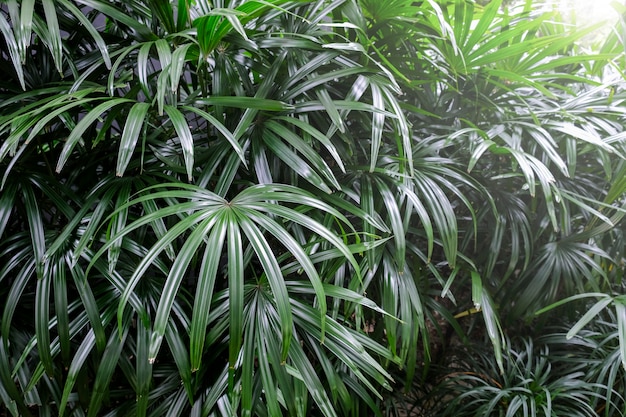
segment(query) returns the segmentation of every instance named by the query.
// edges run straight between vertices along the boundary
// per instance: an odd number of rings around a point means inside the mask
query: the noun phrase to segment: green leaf
[[[244,150],[241,146],[237,140],[229,130],[217,119],[210,114],[204,111],[194,107],[188,106],[182,106],[181,108],[184,110],[193,112],[197,114],[205,119],[223,135],[227,140],[233,149],[236,153],[242,163],[247,167],[247,161],[245,155]]]
[[[106,345],[106,337],[104,329],[103,320],[100,314],[101,312],[83,269],[76,267],[70,269],[74,282],[77,291],[87,316],[89,319],[95,338],[96,345],[99,351],[102,351]]]
[[[266,345],[265,338],[270,338],[275,335],[268,333],[267,329],[270,325],[268,321],[264,319],[263,314],[257,314],[255,326],[249,326],[249,329],[254,328],[256,337],[254,343],[258,351],[258,367],[261,375],[261,379],[265,396],[265,400],[269,414],[278,416],[283,414],[280,409],[278,398],[278,381],[273,378],[270,364],[271,356],[270,352]],[[263,311],[265,306],[259,306],[259,312]],[[280,385],[288,387],[288,382],[285,381],[285,385]],[[274,364],[274,369],[279,368]],[[276,373],[281,374],[281,369]]]
[[[286,145],[274,134],[271,131],[267,130],[263,132],[263,139],[268,148],[274,152],[284,163],[313,185],[327,193],[331,193],[332,191],[321,177],[308,164]],[[327,168],[322,166],[322,169]]]
[[[205,56],[212,52],[225,36],[233,30],[246,40],[247,37],[244,26],[248,21],[257,17],[269,8],[274,8],[279,9],[278,5],[283,3],[287,0],[276,0],[266,1],[257,0],[244,2],[235,9],[220,7],[211,8],[207,15],[201,17],[193,21],[193,25],[198,29],[198,41]]]
[[[241,378],[240,382],[241,390],[240,396],[241,410],[240,414],[244,417],[252,417],[253,403],[253,399],[255,396],[254,381],[255,367],[255,362],[263,362],[267,360],[264,358],[255,359],[257,354],[257,349],[254,335],[255,331],[254,326],[249,323],[248,319],[248,324],[245,328],[243,339],[243,348],[241,354]],[[255,313],[254,308],[254,304],[252,304],[249,313]],[[235,404],[237,400],[234,397],[232,403]]]
[[[120,357],[126,339],[131,326],[131,315],[127,315],[127,319],[124,322],[122,336],[120,338],[116,332],[112,332],[107,343],[100,361],[91,391],[91,396],[89,404],[87,417],[97,417],[103,402],[110,391],[110,384],[114,373],[120,361]]]
[[[272,119],[276,121],[280,121],[291,124],[302,130],[305,133],[318,141],[323,145],[333,158],[333,159],[341,171],[345,173],[346,171],[343,160],[334,144],[329,139],[329,138],[310,124],[296,118],[280,116]]]
[[[244,291],[244,251],[238,217],[231,209],[228,213],[228,233],[227,238],[228,242],[227,251],[228,259],[227,263],[228,279],[228,286],[229,306],[228,304],[230,329],[229,332],[229,355],[228,378],[228,385],[231,390],[234,385],[234,372],[238,357],[241,348],[243,335]]]
[[[5,14],[0,14],[0,33],[2,33],[11,60],[18,79],[23,90],[26,90],[24,75],[24,71],[22,66],[22,62],[19,45],[9,24],[4,15]]]
[[[193,180],[194,152],[194,144],[193,137],[183,114],[176,108],[172,106],[166,105],[164,109],[168,115],[175,129],[181,144],[187,174],[189,182]]]
[[[171,33],[176,31],[177,29],[174,22],[174,12],[172,8],[171,2],[166,0],[153,0],[149,2],[152,9],[158,18],[160,22],[167,31]]]
[[[146,417],[149,405],[149,397],[150,385],[152,381],[153,365],[153,361],[150,355],[151,341],[151,333],[149,328],[141,323],[137,323],[136,356],[136,384],[135,388],[136,394],[136,403],[137,403],[135,415],[139,417]]]
[[[299,372],[313,399],[325,417],[336,417],[337,415],[332,403],[328,397],[319,377],[313,368],[299,344],[293,343],[290,349],[291,349],[290,356],[294,366]]]
[[[190,338],[190,347],[191,367],[192,373],[200,368],[201,363],[204,352],[204,345],[213,293],[220,260],[228,226],[228,217],[225,213],[221,213],[222,214],[217,220],[212,228],[207,240],[204,254],[202,260],[196,291],[192,318],[189,332]],[[202,230],[202,224],[196,229],[197,230]]]
[[[179,90],[180,79],[183,75],[184,66],[187,61],[187,54],[192,44],[186,44],[175,49],[171,56],[171,63],[169,72],[169,76],[171,85],[171,91],[173,94],[177,94]]]
[[[70,325],[66,275],[66,266],[65,259],[61,258],[53,264],[51,273],[54,296],[54,305],[57,322],[57,328],[61,351],[61,355],[64,362],[69,362],[70,354],[70,343],[71,341],[69,329]]]
[[[0,195],[0,237],[2,237],[12,215],[15,203],[15,199],[18,189],[17,184],[11,184],[2,190],[2,192]]]
[[[287,103],[278,100],[253,97],[239,96],[210,96],[212,97],[196,100],[196,103],[213,106],[219,106],[246,109],[255,109],[270,112],[280,112],[293,110],[293,106]]]
[[[335,285],[326,283],[323,283],[323,291],[326,296],[335,299],[340,299],[361,305],[379,313],[391,317],[391,314],[380,307],[372,300],[352,290]],[[313,286],[308,283],[300,281],[285,281],[289,291],[293,292],[309,294],[315,294],[316,292]]]
[[[585,298],[603,298],[607,295],[603,293],[585,293],[583,294],[577,294],[558,301],[535,312],[535,315],[539,315],[544,313],[553,309],[569,302]]]
[[[20,5],[20,15],[18,23],[17,32],[19,34],[18,39],[18,43],[22,62],[25,62],[27,50],[31,43],[33,18],[35,2],[34,0],[23,0]]]
[[[592,320],[603,310],[610,304],[613,302],[613,299],[607,295],[604,295],[601,299],[588,309],[586,313],[571,327],[566,336],[567,339],[571,339],[577,334]]]
[[[57,18],[57,11],[56,6],[53,0],[42,0],[46,20],[46,24],[49,35],[49,48],[53,57],[57,71],[62,75],[63,73],[63,54],[61,36],[58,19]]]
[[[256,253],[258,259],[262,266],[272,291],[280,319],[280,324],[282,336],[282,361],[286,360],[292,340],[293,330],[293,320],[290,305],[290,298],[288,294],[280,268],[271,247],[257,226],[244,213],[240,213],[237,209],[236,213],[239,225]]]
[[[125,227],[129,214],[129,210],[125,205],[130,197],[132,184],[128,181],[125,181],[120,184],[116,190],[115,211],[110,217],[110,221],[108,225],[108,229],[107,238],[110,239],[111,244],[108,248],[108,263],[109,271],[111,272],[115,269],[121,253],[121,249],[124,241],[116,238],[119,232]]]
[[[135,103],[129,112],[120,142],[116,171],[116,176],[122,176],[124,173],[131,159],[148,111],[150,108],[150,104],[146,103]]]
[[[278,215],[288,220],[292,221],[305,227],[322,237],[335,246],[350,263],[353,267],[357,276],[361,276],[360,267],[350,250],[342,240],[337,237],[335,233],[328,229],[305,214],[281,206],[276,204],[262,203],[251,204],[251,202],[246,204],[246,207],[265,212],[271,215]],[[239,194],[233,203],[239,203],[247,193],[245,191],[259,191],[266,190],[265,198],[269,200],[287,198],[292,202],[303,204],[326,211],[330,214],[335,216],[340,220],[344,220],[346,224],[350,224],[347,219],[337,212],[319,201],[309,199],[302,195],[283,195],[280,193],[269,193],[270,187],[259,186],[254,189],[250,188]],[[277,187],[275,184],[271,187]]]
[[[356,52],[360,52],[364,53],[366,52],[364,48],[361,44],[353,42],[348,42],[346,43],[331,43],[323,44],[322,47],[324,48],[345,51]]]
[[[150,51],[155,42],[145,42],[139,47],[139,51],[137,54],[137,73],[139,81],[143,91],[147,95],[149,94],[150,90],[148,79],[148,66]],[[111,79],[109,83],[111,87],[109,89],[112,96],[113,92],[113,79]],[[121,55],[116,62],[116,67],[118,62],[121,64],[123,62],[122,59],[125,55]],[[132,49],[128,48],[126,53],[130,53]],[[163,108],[159,107],[159,113],[162,114],[162,109]],[[135,46],[133,49],[137,47]]]
[[[127,26],[132,29],[132,31],[146,39],[153,39],[156,37],[147,26],[136,19],[133,18],[123,11],[113,6],[109,3],[98,0],[76,0],[77,3],[99,11],[106,16],[117,21]]]
[[[188,27],[189,19],[189,2],[186,0],[178,0],[177,14],[177,18],[176,31],[180,32]]]
[[[32,126],[31,130],[25,141],[25,144],[30,143],[45,127],[49,122],[58,117],[67,111],[93,101],[94,99],[84,99],[79,96],[69,96],[72,98],[77,98],[77,100],[72,100],[69,104],[58,107],[52,110],[52,106],[58,103],[56,100],[50,103],[50,106],[44,106],[40,109],[35,110],[33,113],[28,115],[33,119],[27,125],[23,125],[18,129],[14,130],[11,135],[7,140],[7,144],[14,140],[21,139],[24,133]],[[4,157],[8,151],[8,147],[3,144],[0,156]],[[46,112],[44,116],[40,118],[37,117],[41,110]],[[36,121],[33,127],[32,123]]]
[[[31,243],[35,259],[37,274],[38,278],[43,278],[44,260],[44,255],[46,251],[46,242],[44,225],[38,203],[32,188],[29,186],[21,186],[22,190],[29,230],[30,231]]]
[[[619,155],[619,152],[613,147],[602,140],[599,136],[581,128],[571,123],[561,123],[553,122],[548,125],[553,128],[566,134],[574,138],[579,139],[583,141],[593,145],[610,153],[615,153]]]
[[[170,73],[166,71],[171,70],[172,54],[169,42],[164,39],[159,39],[153,43],[157,49],[158,59],[162,70],[158,77],[156,98],[159,115],[162,115],[165,103],[166,96],[170,98],[170,102],[173,101],[173,96],[169,88]]]
[[[186,217],[184,221],[176,224],[163,236],[154,245],[145,255],[140,263],[135,269],[132,275],[127,281],[118,306],[118,326],[121,330],[123,314],[128,302],[132,297],[135,288],[146,271],[155,261],[158,255],[170,245],[173,240],[177,238],[196,223],[206,217],[206,214],[201,212]],[[154,219],[163,216],[163,210],[160,210],[131,224],[118,234],[118,239],[144,223],[148,223]],[[95,260],[109,247],[105,245],[93,256]],[[171,215],[180,211],[182,207],[176,206],[171,209]],[[115,241],[110,241],[107,245],[111,245]]]
[[[174,325],[172,321],[170,321],[166,330],[165,338],[172,354],[182,381],[189,402],[192,403],[194,400],[194,391],[191,367],[189,361],[189,353],[182,339],[182,336]],[[185,323],[185,327],[189,324]]]
[[[62,398],[59,407],[59,415],[63,415],[68,404],[70,395],[77,381],[80,372],[84,364],[92,350],[95,344],[95,334],[90,330],[84,337],[76,352],[69,368],[66,380],[64,385]]]
[[[214,37],[217,32],[218,25],[221,19],[220,16],[210,15],[201,17],[193,21],[193,26],[197,28],[199,44],[204,56],[208,56],[218,43],[220,39],[215,37]]]
[[[111,98],[97,106],[86,115],[84,117],[74,128],[66,140],[58,160],[56,168],[57,173],[61,172],[64,166],[71,155],[75,146],[80,142],[82,142],[82,136],[89,126],[102,117],[104,113],[119,105],[130,102],[131,100],[123,98]]]
[[[626,306],[623,300],[619,300],[615,300],[615,306],[617,319],[617,323],[619,344],[619,349],[622,366],[626,371]]]
[[[375,178],[375,183],[383,203],[385,206],[394,238],[395,246],[395,257],[398,268],[402,271],[404,267],[406,251],[406,233],[404,227],[403,221],[398,204],[399,200],[392,192],[388,186],[383,181],[378,178]]]
[[[370,157],[370,172],[373,172],[377,164],[380,147],[381,147],[383,131],[385,119],[384,115],[380,113],[372,113],[372,137]],[[378,108],[384,111],[384,103],[382,94],[380,89],[377,85],[372,83],[370,86],[371,89],[373,106]]]
[[[107,45],[98,31],[93,25],[85,16],[81,10],[68,0],[54,0],[58,3],[71,12],[71,14],[79,20],[82,25],[89,33],[92,37],[102,56],[107,68],[111,69],[111,62]]]
[[[149,362],[154,362],[161,345],[162,339],[165,334],[170,314],[175,298],[188,267],[198,248],[203,242],[207,233],[212,229],[219,218],[218,214],[204,218],[189,236],[180,250],[171,268],[167,279],[161,293],[156,313],[150,345],[149,354]],[[191,336],[192,341],[196,342],[200,335],[196,334]],[[194,319],[197,321],[198,317],[194,315]]]
[[[316,89],[315,93],[318,98],[323,110],[325,111],[333,123],[336,129],[343,133],[344,133],[346,129],[341,114],[340,114],[336,105],[336,101],[332,99],[328,91],[324,89]]]
[[[280,70],[286,56],[286,52],[274,57],[272,64],[256,92],[255,98],[260,99],[265,99],[269,93],[274,89],[274,81]],[[244,134],[253,124],[253,120],[257,115],[259,110],[254,108],[247,108],[233,132],[233,136],[239,140]]]
[[[491,298],[484,288],[483,291],[480,305],[486,327],[487,333],[494,349],[495,358],[501,374],[504,374],[504,364],[502,352],[504,348],[502,338],[502,333],[497,314],[494,308]]]
[[[322,331],[322,341],[325,330],[325,324],[327,308],[326,299],[326,295],[323,284],[316,269],[308,256],[297,241],[280,225],[269,217],[256,215],[251,211],[245,211],[249,218],[276,237],[291,255],[295,257],[303,271],[306,273],[315,292],[316,296],[316,304],[320,312],[320,316]]]
[[[481,308],[483,297],[483,292],[482,279],[479,273],[471,269],[471,271],[472,295],[472,300],[474,304],[475,309],[479,311],[481,310]]]
[[[41,278],[37,280],[36,295],[35,325],[37,344],[40,360],[49,376],[54,375],[54,367],[50,345],[49,317],[50,305],[50,288],[52,277],[48,274],[44,274]]]

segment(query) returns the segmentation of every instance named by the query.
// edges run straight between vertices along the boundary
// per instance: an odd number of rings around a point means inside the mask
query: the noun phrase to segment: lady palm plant
[[[8,78],[0,82],[0,165],[2,173],[0,204],[0,249],[3,310],[0,325],[0,398],[12,415],[54,414],[65,415],[381,415],[392,401],[392,373],[408,386],[427,378],[434,326],[452,326],[461,334],[460,316],[480,311],[500,369],[506,365],[504,332],[524,315],[566,293],[610,283],[609,267],[618,253],[601,244],[623,213],[613,204],[621,195],[623,93],[618,85],[606,87],[594,78],[612,54],[575,56],[575,42],[583,33],[568,33],[546,15],[533,15],[530,1],[518,11],[503,12],[497,0],[484,7],[460,1],[388,2],[344,0],[139,1],[59,0],[43,2],[8,0],[0,8],[1,64]]]
[[[439,266],[431,275],[431,281],[438,284],[444,297],[467,293],[483,313],[497,351],[501,343],[491,301],[493,297],[510,325],[515,325],[517,319],[566,294],[608,284],[602,268],[612,262],[598,243],[607,229],[593,229],[599,222],[611,229],[621,216],[617,207],[612,205],[624,193],[612,185],[619,174],[623,152],[622,114],[620,82],[604,85],[599,77],[603,63],[619,55],[612,49],[596,55],[577,54],[576,41],[587,32],[567,30],[556,14],[534,12],[533,1],[507,10],[499,1],[490,2],[485,8],[469,2],[394,2],[395,9],[364,0],[361,20],[364,43],[372,57],[380,57],[394,73],[405,93],[401,102],[413,127],[414,149],[428,149],[428,164],[419,166],[414,162],[414,181],[423,178],[422,172],[436,172],[436,181],[447,184],[440,191],[431,184],[420,189],[421,201],[436,202],[429,219],[438,219],[437,251],[422,258]],[[419,246],[426,248],[429,236],[424,234]],[[410,240],[418,242],[418,234]]]
[[[596,397],[607,397],[606,386],[586,381],[583,360],[576,363],[559,360],[551,353],[549,346],[535,347],[532,342],[525,340],[518,349],[514,344],[510,346],[505,357],[505,371],[501,373],[488,352],[463,353],[460,360],[455,371],[450,373],[438,388],[442,390],[441,394],[448,397],[447,407],[438,415],[462,415],[527,416],[531,415],[554,416],[564,415],[581,416],[596,416],[600,410],[593,409]],[[606,405],[614,413],[613,403]]]
[[[8,285],[2,323],[2,400],[13,415],[30,415],[33,406],[46,413],[101,415],[108,412],[141,415],[258,415],[309,415],[311,407],[328,416],[353,409],[355,397],[372,405],[380,387],[389,387],[390,378],[380,361],[398,362],[390,351],[364,334],[364,310],[383,311],[363,296],[365,267],[363,256],[389,230],[379,216],[361,210],[346,198],[337,177],[347,169],[345,155],[360,151],[347,127],[367,119],[372,127],[361,134],[383,136],[381,121],[407,146],[407,126],[395,98],[396,84],[379,68],[372,68],[356,44],[347,43],[324,25],[328,16],[341,11],[342,2],[179,2],[174,6],[164,2],[12,2],[2,8],[3,54],[12,57],[11,80],[3,86],[1,155],[3,162],[2,227],[4,236],[2,280]],[[355,218],[377,232],[366,235],[354,226]]]
[[[596,393],[606,392],[606,395],[599,395],[592,403],[599,415],[607,416],[624,414],[625,400],[624,396],[625,370],[621,361],[618,318],[610,309],[600,313],[597,320],[592,321],[585,329],[580,329],[574,336],[571,330],[574,326],[570,323],[566,326],[548,328],[551,330],[539,339],[542,342],[550,345],[554,356],[566,366],[573,366],[580,367],[585,373],[584,379],[596,385]]]
[[[452,319],[481,311],[502,372],[506,359],[499,355],[504,343],[499,332],[518,331],[520,317],[530,319],[535,310],[564,296],[589,290],[609,291],[622,258],[609,242],[622,215],[620,205],[624,190],[619,179],[623,157],[622,79],[602,80],[603,63],[619,57],[619,50],[604,48],[603,54],[580,55],[575,41],[586,34],[582,31],[569,32],[556,14],[534,13],[533,1],[503,12],[501,2],[492,2],[484,8],[467,2],[394,2],[395,9],[364,0],[362,21],[363,42],[372,56],[384,61],[396,76],[405,94],[401,102],[413,127],[414,150],[429,148],[426,165],[417,165],[421,155],[414,153],[414,180],[423,178],[422,173],[436,172],[437,182],[446,186],[434,197],[425,190],[439,190],[432,182],[420,191],[421,201],[437,202],[431,218],[439,216],[437,248],[414,265],[419,269],[421,296],[429,295],[437,305],[436,311],[422,302],[416,309],[437,324],[433,311],[445,312],[445,303],[438,303],[433,295],[449,297],[455,307],[444,315],[456,330],[460,326]],[[406,239],[428,249],[428,234],[408,225]],[[428,341],[424,355],[429,361]],[[403,293],[389,297],[397,301]],[[397,276],[406,272],[398,267]]]

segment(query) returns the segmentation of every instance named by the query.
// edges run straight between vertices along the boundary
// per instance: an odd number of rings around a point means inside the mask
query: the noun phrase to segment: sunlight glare
[[[615,0],[560,0],[560,9],[563,16],[583,27],[592,25],[597,23],[604,22],[608,25],[613,25],[617,20],[619,16],[615,8],[611,3],[618,3],[617,6],[621,5]]]

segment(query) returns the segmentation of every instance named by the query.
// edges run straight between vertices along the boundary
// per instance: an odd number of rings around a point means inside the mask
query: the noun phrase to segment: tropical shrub
[[[576,327],[569,326],[558,329],[551,328],[548,333],[538,338],[538,342],[544,343],[550,347],[551,355],[549,360],[571,367],[576,367],[585,373],[584,380],[595,385],[596,389],[591,391],[595,392],[596,398],[590,402],[599,415],[623,415],[626,411],[626,404],[623,392],[626,385],[626,374],[621,357],[618,324],[618,320],[611,310],[607,310],[602,313],[584,329],[579,330],[577,334],[572,335],[572,330]]]
[[[439,415],[474,416],[478,415],[503,416],[531,415],[554,416],[562,415],[583,416],[593,416],[598,415],[593,406],[595,397],[607,397],[601,386],[585,380],[584,363],[578,362],[568,367],[564,361],[556,362],[547,345],[536,347],[528,339],[521,342],[507,343],[508,349],[505,359],[504,373],[500,373],[497,365],[489,352],[481,352],[479,347],[475,352],[467,352],[459,357],[458,368],[448,376],[439,388],[445,390],[448,400],[445,408]]]
[[[437,339],[487,340],[500,372],[510,363],[505,335],[541,308],[566,296],[590,290],[610,296],[623,267],[619,223],[624,189],[623,78],[602,84],[620,50],[616,40],[597,55],[580,54],[575,42],[586,33],[568,30],[554,14],[533,12],[532,1],[514,9],[494,0],[485,7],[464,1],[276,0],[189,1],[7,0],[0,6],[0,62],[5,78],[0,81],[0,236],[0,295],[3,307],[0,325],[0,399],[12,415],[270,415],[379,415],[396,410],[398,388],[424,385],[432,362],[441,359]]]

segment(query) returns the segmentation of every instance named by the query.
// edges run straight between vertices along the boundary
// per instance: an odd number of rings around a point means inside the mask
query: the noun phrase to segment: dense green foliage
[[[538,12],[531,0],[519,6],[503,2],[376,0],[131,0],[4,0],[0,5],[0,237],[0,400],[11,415],[110,416],[350,416],[395,415],[407,407],[422,415],[623,415],[626,411],[626,298],[622,281],[625,240],[619,223],[624,214],[626,137],[623,47],[618,31],[594,55],[580,49],[577,41],[589,33],[560,23],[558,13]]]

